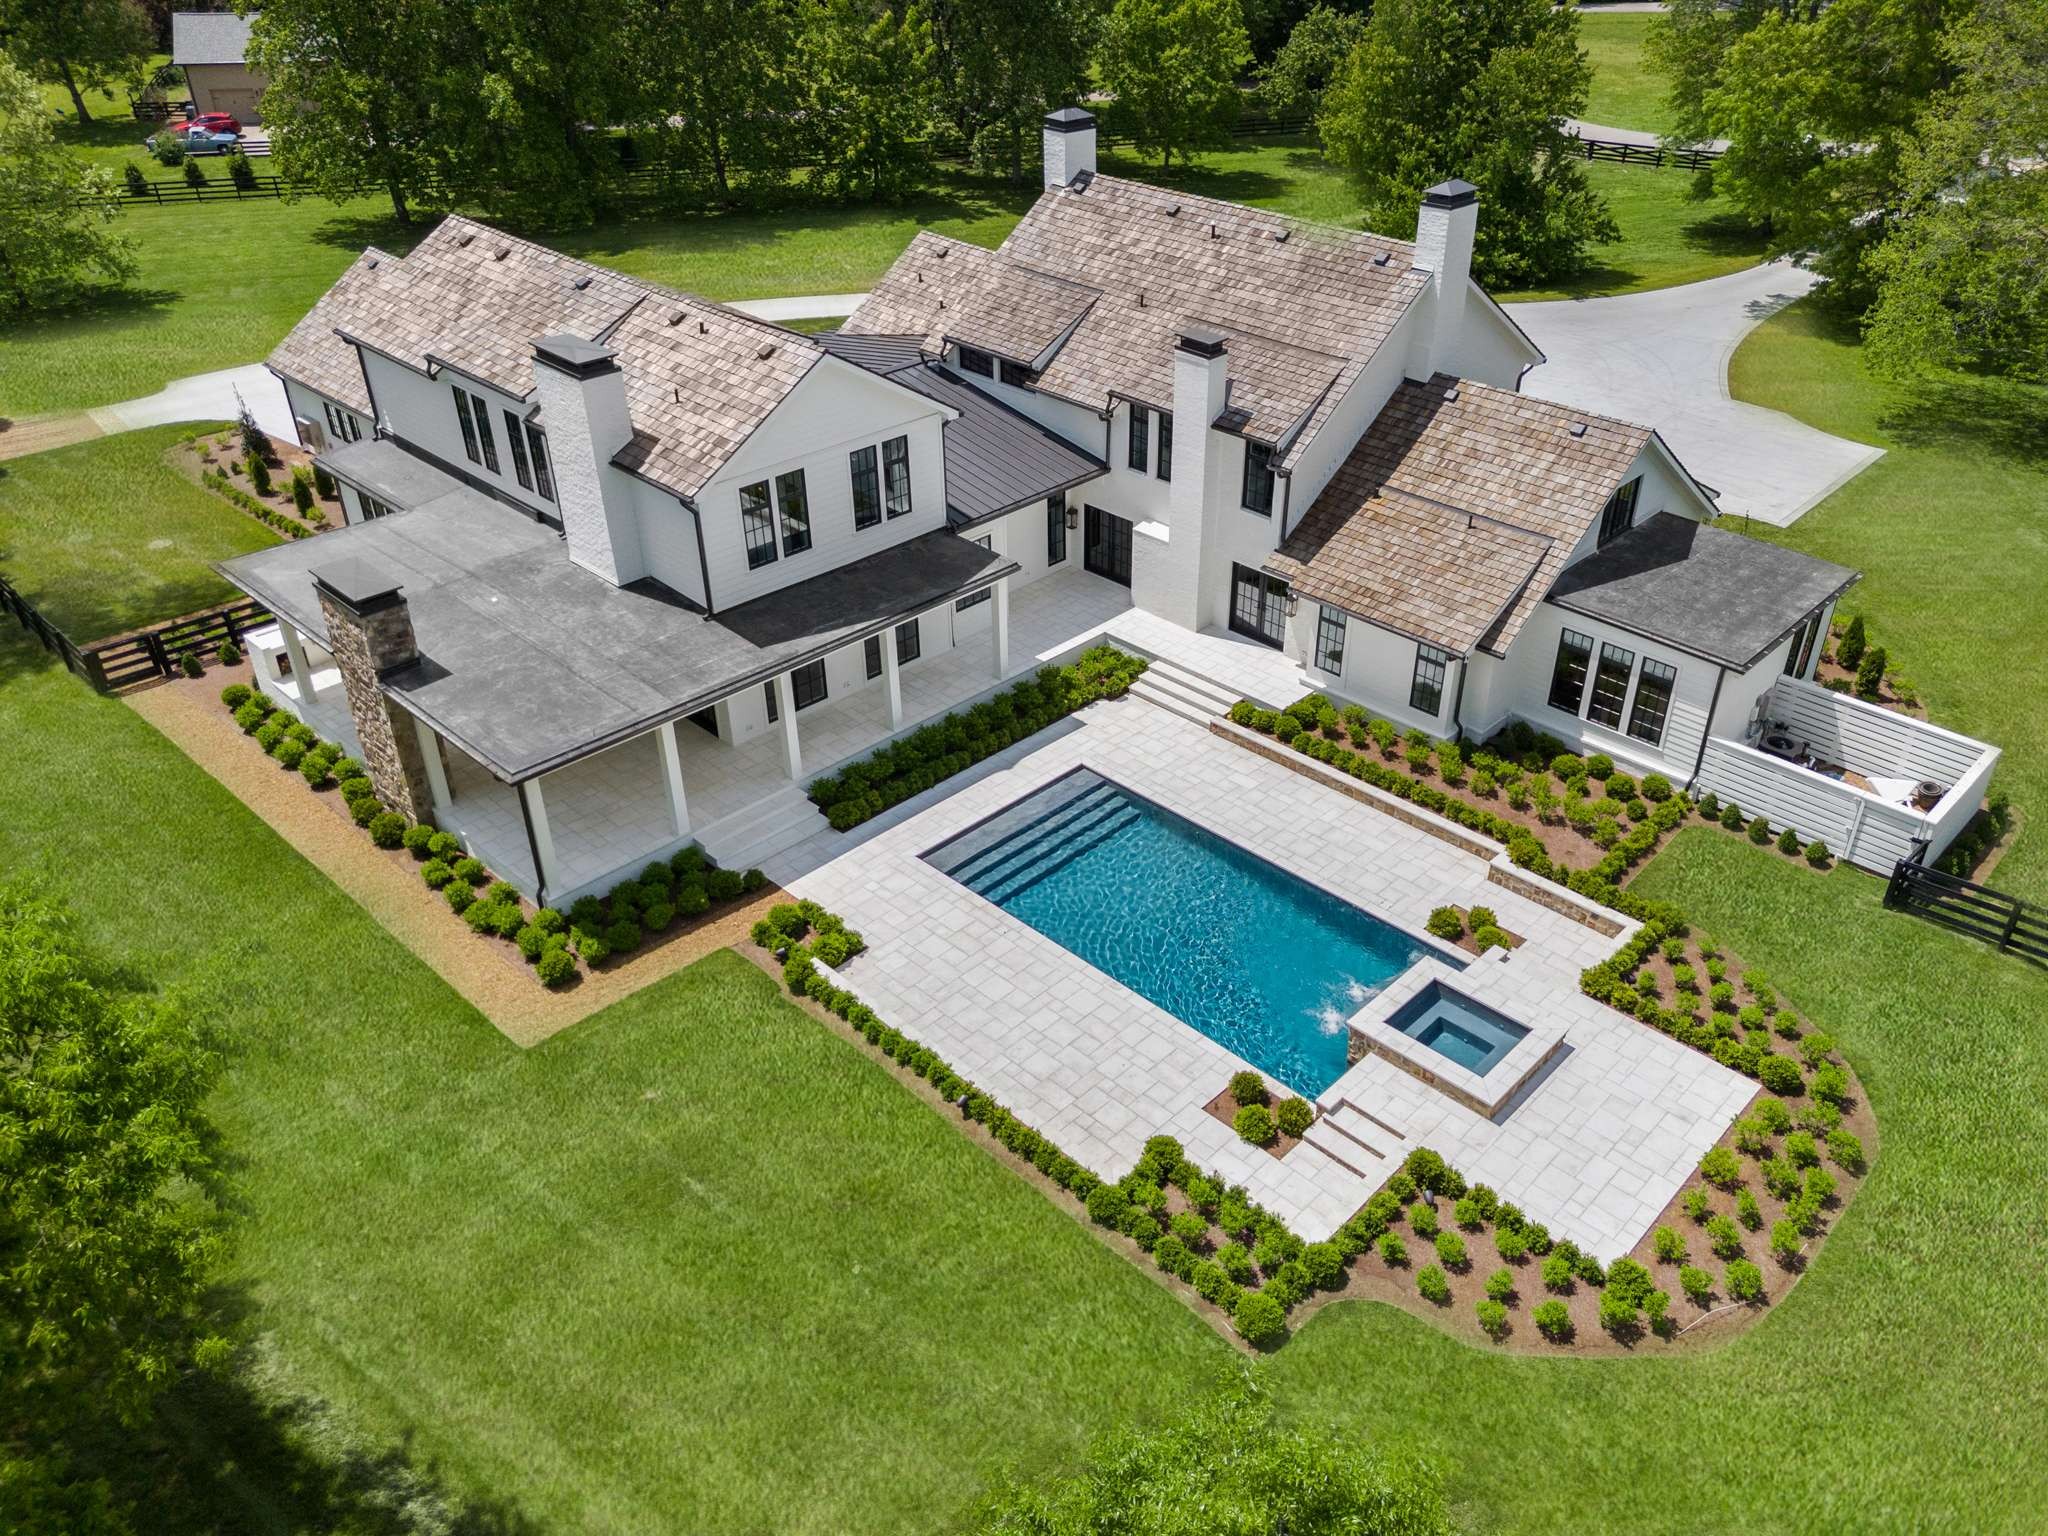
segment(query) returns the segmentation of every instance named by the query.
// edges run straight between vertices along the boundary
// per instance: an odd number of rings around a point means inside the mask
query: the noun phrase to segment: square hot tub
[[[1390,1027],[1455,1064],[1482,1078],[1530,1034],[1527,1028],[1434,979],[1393,1012],[1386,1022]]]
[[[1356,1043],[1483,1116],[1493,1117],[1564,1044],[1562,1029],[1523,1024],[1455,985],[1457,974],[1423,963],[1412,978],[1396,984],[1351,1020]]]

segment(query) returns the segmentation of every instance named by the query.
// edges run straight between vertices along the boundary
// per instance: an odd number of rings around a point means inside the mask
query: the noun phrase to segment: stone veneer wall
[[[381,672],[416,657],[416,643],[407,607],[401,601],[363,615],[357,615],[323,591],[318,595],[327,625],[330,650],[341,673],[368,774],[383,804],[415,821],[431,819],[431,798],[422,754],[410,719],[402,719],[377,686]]]

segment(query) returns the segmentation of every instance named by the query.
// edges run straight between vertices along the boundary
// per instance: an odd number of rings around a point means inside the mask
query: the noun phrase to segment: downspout
[[[692,517],[695,530],[700,567],[700,576],[703,584],[705,613],[707,618],[715,614],[708,568],[708,560],[704,543],[700,511],[691,499],[678,496],[678,502]]]
[[[1282,489],[1280,522],[1278,543],[1284,543],[1288,535],[1288,518],[1291,507],[1291,471],[1280,471],[1276,474],[1280,480]]]
[[[1472,653],[1468,652],[1458,658],[1458,680],[1454,695],[1452,718],[1453,729],[1451,739],[1455,742],[1462,742],[1464,738],[1461,715],[1463,697]]]
[[[1713,724],[1718,705],[1718,701],[1727,672],[1726,667],[1719,667],[1713,692],[1710,701],[1700,747],[1688,787],[1695,786],[1703,763],[1705,750],[1713,732]]]

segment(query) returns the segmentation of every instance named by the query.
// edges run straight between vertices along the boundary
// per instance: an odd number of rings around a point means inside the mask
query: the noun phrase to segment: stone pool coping
[[[1549,1022],[1516,1015],[1512,1004],[1490,1001],[1488,979],[1511,959],[1509,953],[1493,952],[1460,971],[1427,958],[1406,969],[1349,1020],[1354,1042],[1386,1058],[1423,1083],[1488,1118],[1500,1113],[1565,1043],[1565,1028]],[[1483,1076],[1420,1043],[1390,1023],[1393,1015],[1433,983],[1504,1016],[1527,1032]],[[1335,1102],[1344,1098],[1349,1070],[1318,1098]]]

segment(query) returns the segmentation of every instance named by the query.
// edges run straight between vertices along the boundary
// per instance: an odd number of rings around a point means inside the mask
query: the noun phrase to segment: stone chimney
[[[337,661],[369,777],[385,806],[415,820],[430,820],[432,803],[427,774],[416,731],[384,694],[379,681],[419,660],[409,608],[394,577],[370,561],[350,556],[311,572],[328,633],[328,648]]]
[[[1096,170],[1096,118],[1079,107],[1067,106],[1047,115],[1043,121],[1043,165],[1044,185],[1048,190],[1068,187],[1082,174],[1092,176]]]
[[[1212,486],[1215,454],[1210,426],[1226,409],[1228,366],[1226,339],[1221,331],[1193,322],[1182,330],[1175,343],[1172,372],[1174,436],[1166,541],[1145,546],[1146,559],[1138,561],[1139,544],[1134,540],[1133,600],[1139,606],[1193,631],[1203,627],[1204,553],[1218,529],[1219,496]]]
[[[1439,371],[1456,374],[1467,300],[1478,209],[1478,190],[1467,181],[1452,179],[1426,190],[1420,210],[1415,245],[1415,265],[1431,273],[1430,325],[1426,353],[1415,358],[1422,376]]]
[[[609,462],[633,437],[623,375],[612,349],[571,336],[549,335],[533,342],[536,386],[570,559],[615,585],[624,585],[645,574],[630,480]]]

